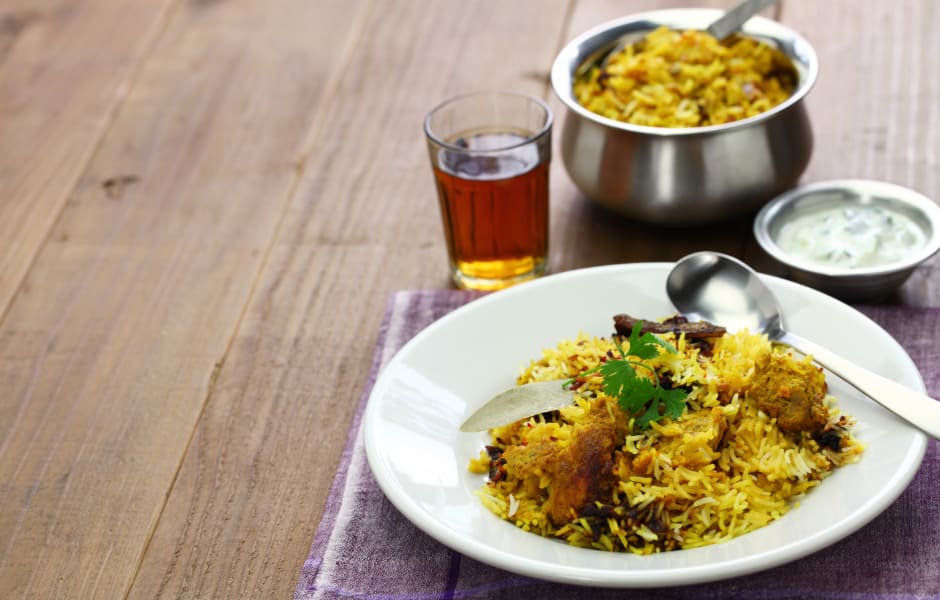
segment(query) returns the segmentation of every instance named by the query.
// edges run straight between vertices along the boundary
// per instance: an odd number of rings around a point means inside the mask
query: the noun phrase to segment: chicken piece
[[[588,503],[599,498],[612,487],[614,452],[626,435],[626,415],[618,412],[610,413],[602,399],[593,399],[591,409],[576,423],[569,424],[570,436],[565,444],[557,443],[552,437],[530,436],[525,444],[510,446],[502,453],[503,466],[508,477],[518,480],[529,497],[535,497],[544,481],[550,482],[545,492],[548,496],[545,509],[553,524],[560,525],[568,522]]]
[[[579,431],[566,451],[560,454],[550,492],[549,517],[557,525],[569,522],[576,513],[586,504],[610,489],[613,472],[613,454],[616,444],[616,428],[610,424],[598,424]]]
[[[759,408],[770,416],[776,418],[778,426],[781,430],[790,433],[808,432],[815,433],[823,429],[829,421],[829,414],[824,402],[828,387],[822,371],[808,360],[796,360],[791,356],[773,352],[766,364],[759,369],[748,391],[749,396],[756,400]]]
[[[523,445],[516,445],[506,448],[501,457],[505,462],[505,470],[520,479],[535,477],[537,483],[540,471],[553,472],[560,452],[559,446],[547,438],[536,442]]]

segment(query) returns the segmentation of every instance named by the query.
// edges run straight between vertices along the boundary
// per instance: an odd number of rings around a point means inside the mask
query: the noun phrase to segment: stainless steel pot
[[[609,22],[578,36],[563,49],[554,62],[551,75],[553,89],[568,109],[561,135],[561,158],[573,182],[590,200],[633,219],[660,224],[692,224],[717,221],[753,211],[795,184],[809,163],[814,139],[804,101],[818,74],[817,56],[811,45],[797,33],[778,22],[755,16],[743,26],[742,33],[778,47],[791,59],[798,74],[797,90],[785,102],[760,115],[727,124],[693,128],[657,128],[626,124],[592,113],[577,102],[572,91],[575,70],[587,59],[616,44],[622,36],[635,34],[638,39],[661,25],[676,29],[704,29],[723,13],[717,9],[674,9],[642,13]]]

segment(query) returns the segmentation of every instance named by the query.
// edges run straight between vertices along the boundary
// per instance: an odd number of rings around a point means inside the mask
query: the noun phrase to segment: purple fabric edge
[[[390,294],[386,300],[384,311],[373,353],[372,361],[369,372],[350,425],[334,478],[329,490],[321,519],[314,536],[309,553],[303,564],[294,593],[294,598],[304,598],[306,592],[312,590],[329,540],[333,533],[340,508],[343,502],[343,490],[346,484],[351,459],[368,400],[382,366],[383,350],[387,342],[394,307],[399,298],[408,298],[409,303],[413,297],[447,297],[448,311],[457,309],[484,295],[483,293],[457,290],[401,290]],[[412,337],[435,320],[418,325],[402,343],[406,343]],[[400,348],[394,348],[395,353]]]
[[[350,462],[358,432],[361,427],[365,407],[381,366],[383,348],[386,342],[396,295],[392,293],[387,300],[374,351],[369,373],[348,431],[346,439],[332,484],[328,493],[322,516],[314,537],[308,557],[304,561],[300,577],[295,588],[295,598],[302,597],[303,593],[311,588],[321,565],[326,546],[335,526],[337,515],[343,500],[342,492],[347,479]]]

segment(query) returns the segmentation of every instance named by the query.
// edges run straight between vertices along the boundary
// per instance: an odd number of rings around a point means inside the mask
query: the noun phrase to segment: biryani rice
[[[863,449],[847,430],[852,421],[837,412],[834,399],[827,397],[830,421],[826,429],[841,432],[838,447],[820,443],[815,435],[782,431],[774,418],[760,410],[749,387],[774,354],[796,364],[810,359],[789,354],[773,346],[766,336],[743,332],[718,338],[712,345],[702,345],[668,333],[659,337],[675,346],[676,353],[663,351],[646,362],[675,385],[689,390],[686,409],[677,420],[662,419],[643,431],[602,388],[602,376],[596,373],[587,376],[572,406],[492,429],[490,446],[469,463],[471,471],[492,476],[478,492],[482,502],[494,514],[538,535],[558,538],[576,546],[643,554],[720,543],[764,526],[787,513],[796,500],[816,486],[837,467],[857,460]],[[578,444],[591,427],[618,427],[618,443],[609,455],[610,483],[600,496],[558,518],[558,506],[552,506],[554,488],[566,475],[562,467],[538,459],[537,454],[562,453]],[[518,383],[571,378],[588,370],[617,352],[613,340],[582,335],[547,349],[520,373]],[[512,452],[518,460],[506,462]],[[588,467],[567,465],[567,469]]]
[[[573,91],[578,102],[591,111],[608,118],[637,125],[656,127],[696,127],[722,124],[754,116],[771,109],[786,100],[796,87],[797,75],[792,63],[783,52],[758,40],[737,35],[724,44],[702,30],[677,31],[661,26],[641,40],[611,55],[606,66],[595,65],[573,83]]]

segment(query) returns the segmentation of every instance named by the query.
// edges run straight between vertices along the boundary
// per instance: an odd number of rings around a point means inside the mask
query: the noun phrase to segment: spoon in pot
[[[721,17],[711,24],[706,30],[712,36],[721,41],[740,29],[749,19],[761,11],[778,1],[779,0],[744,0],[728,11]]]
[[[726,12],[722,16],[707,27],[706,32],[718,40],[722,41],[737,31],[752,17],[769,6],[775,3],[779,0],[744,0]],[[574,73],[576,79],[587,73],[593,66],[598,64],[603,69],[609,65],[611,57],[619,53],[630,44],[636,41],[635,31],[619,38],[615,44],[602,48],[584,60]]]
[[[935,439],[940,439],[940,402],[868,370],[812,342],[787,331],[784,327],[780,308],[772,292],[748,265],[730,256],[714,252],[698,252],[680,259],[668,275],[666,287],[668,296],[678,311],[691,320],[704,320],[724,325],[733,330],[747,328],[751,331],[766,333],[770,339],[784,344],[813,357],[816,362],[829,370],[884,407]]]

